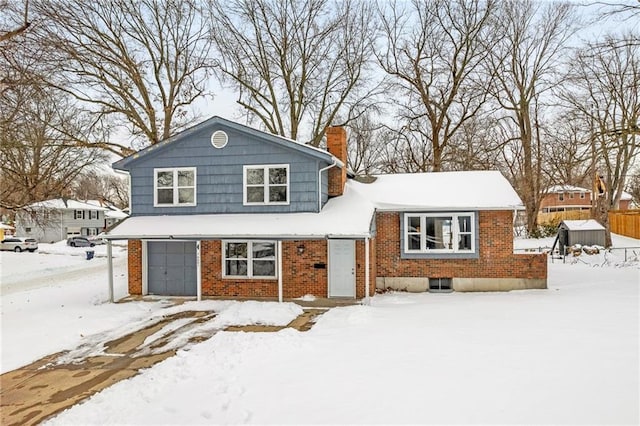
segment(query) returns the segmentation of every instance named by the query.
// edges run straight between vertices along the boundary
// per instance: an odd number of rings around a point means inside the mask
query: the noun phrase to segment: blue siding
[[[318,171],[329,164],[299,151],[261,139],[257,135],[239,131],[218,123],[202,128],[186,137],[178,140],[149,153],[137,160],[130,170],[131,180],[132,215],[200,214],[219,213],[269,213],[312,212],[317,211]],[[290,184],[289,205],[243,206],[243,165],[267,165],[269,164],[289,164]],[[154,207],[154,168],[197,167],[197,205],[192,207]],[[211,134],[217,130],[224,130],[228,136],[228,144],[222,149],[214,148],[210,142]],[[327,174],[325,171],[322,181],[322,200],[326,202]]]

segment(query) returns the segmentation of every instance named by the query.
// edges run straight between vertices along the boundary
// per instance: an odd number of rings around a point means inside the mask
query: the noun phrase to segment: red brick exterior
[[[512,211],[483,211],[479,213],[479,259],[401,259],[400,212],[378,212],[376,216],[377,236],[370,240],[370,295],[374,295],[377,277],[506,278],[547,279],[547,263],[545,254],[513,254]],[[283,273],[283,298],[297,298],[309,294],[319,297],[328,297],[328,266],[327,240],[287,240],[282,242]],[[206,240],[201,242],[201,266],[202,296],[213,296],[263,298],[274,298],[278,296],[278,279],[242,279],[222,277],[222,242],[218,240]],[[142,245],[140,240],[130,240],[129,245],[129,294],[142,294]],[[356,298],[363,298],[365,294],[365,240],[356,240]],[[324,264],[326,268],[315,268],[315,264]],[[298,246],[304,246],[303,254],[299,253]]]
[[[282,270],[283,298],[297,298],[309,294],[324,298],[328,297],[327,240],[287,240],[282,242],[283,272]],[[273,298],[278,296],[278,279],[249,279],[223,278],[222,263],[222,242],[218,240],[202,240],[201,245],[201,276],[203,296],[245,297],[254,298]],[[129,294],[142,294],[142,243],[138,240],[131,240],[129,244]],[[356,298],[363,298],[365,294],[365,272],[364,241],[359,239],[356,243]],[[375,294],[375,243],[370,241],[370,295]],[[324,264],[325,268],[315,268],[316,264]],[[303,254],[299,253],[298,246],[304,247]]]
[[[346,170],[347,158],[347,139],[346,130],[341,127],[328,127],[326,130],[327,150],[345,164],[343,168],[335,167],[328,170],[328,196],[338,196],[343,194],[347,178]]]
[[[584,192],[584,198],[580,198],[581,191],[567,191],[560,193],[555,192],[547,194],[541,201],[540,208],[542,212],[544,208],[579,207],[587,210],[591,208],[591,192]],[[630,200],[620,200],[619,205],[619,210],[628,210],[630,207]],[[560,200],[560,194],[563,194],[563,200]]]
[[[129,293],[133,295],[138,295],[142,294],[142,242],[139,240],[128,240],[128,281]]]
[[[420,277],[443,278],[512,278],[547,279],[547,262],[545,254],[513,254],[512,211],[480,211],[479,216],[479,259],[401,259],[400,212],[380,212],[376,213],[377,239],[377,276],[382,277]]]

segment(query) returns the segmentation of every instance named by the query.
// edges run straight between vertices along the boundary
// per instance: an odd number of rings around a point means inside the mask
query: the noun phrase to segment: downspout
[[[112,304],[114,301],[114,294],[113,271],[112,248],[112,241],[107,239],[107,252],[108,274],[109,298],[109,300]]]
[[[319,170],[318,175],[319,176],[318,181],[318,212],[320,212],[322,207],[322,199],[321,195],[322,183],[322,172],[326,171],[331,168],[337,166],[337,162],[335,158],[334,157],[333,162],[333,163],[326,167]]]
[[[365,305],[370,305],[370,299],[369,295],[370,291],[370,271],[369,273],[370,265],[370,250],[369,246],[370,242],[370,238],[365,236]]]

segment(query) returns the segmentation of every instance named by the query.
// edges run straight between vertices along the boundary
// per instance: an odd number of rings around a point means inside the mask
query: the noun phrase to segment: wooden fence
[[[564,220],[582,220],[591,218],[591,212],[588,210],[572,210],[568,211],[564,211],[545,213],[538,213],[538,223],[542,225],[547,224],[557,224]]]
[[[609,220],[611,232],[622,235],[638,239],[640,239],[640,209],[634,210],[621,210],[609,211]]]

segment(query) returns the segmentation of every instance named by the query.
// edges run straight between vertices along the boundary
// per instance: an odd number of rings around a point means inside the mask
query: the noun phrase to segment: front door
[[[329,297],[336,297],[355,298],[356,294],[355,289],[356,285],[355,274],[355,240],[349,240],[329,239],[328,242],[329,284]]]

